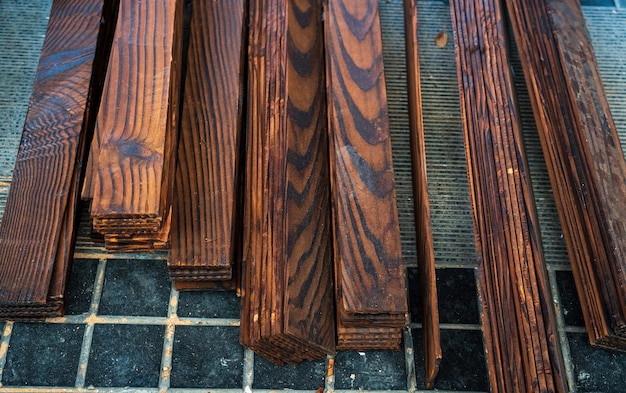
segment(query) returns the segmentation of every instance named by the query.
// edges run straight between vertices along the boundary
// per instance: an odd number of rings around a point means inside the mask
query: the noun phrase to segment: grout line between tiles
[[[417,388],[416,375],[415,360],[414,355],[413,340],[410,327],[406,327],[408,328],[403,329],[405,356],[407,379],[407,391],[411,393],[415,392]]]
[[[162,354],[161,367],[159,379],[159,389],[160,393],[166,393],[170,386],[170,379],[172,367],[172,358],[175,328],[174,320],[177,320],[177,311],[179,296],[179,292],[175,289],[173,283],[171,287],[170,299],[168,307],[168,321],[166,325],[164,339]]]
[[[12,332],[14,323],[9,321],[10,322],[6,322],[4,328],[0,342],[0,388],[3,384],[1,383],[4,369],[6,362],[10,339]]]
[[[334,363],[335,359],[334,355],[328,355],[326,361],[325,389],[324,392],[326,393],[330,393],[334,392],[334,386],[335,376]]]
[[[79,323],[85,323],[85,329],[79,357],[79,363],[75,383],[75,387],[84,389],[89,357],[93,336],[94,327],[93,318],[97,313],[101,296],[104,283],[104,278],[106,267],[106,259],[101,259],[98,264],[92,297],[90,305],[89,317]]]
[[[254,379],[254,352],[248,348],[244,348],[244,353],[243,374],[243,378],[242,382],[243,388],[242,388],[244,393],[252,393],[252,387]]]
[[[557,330],[561,346],[562,355],[564,360],[567,381],[571,392],[576,392],[576,385],[574,375],[574,370],[570,352],[569,344],[565,330],[565,324],[561,310],[560,293],[559,295],[557,284],[556,274],[554,270],[549,270],[548,272],[550,287],[552,294],[556,317]]]
[[[175,316],[170,317],[172,318],[151,316],[125,316],[121,315],[113,316],[107,316],[90,314],[77,315],[65,317],[46,319],[44,322],[54,324],[66,324],[70,323],[79,324],[83,323],[98,324],[140,325],[162,325],[173,324],[177,326],[221,326],[238,327],[240,323],[239,319],[219,318],[184,318],[182,319]]]

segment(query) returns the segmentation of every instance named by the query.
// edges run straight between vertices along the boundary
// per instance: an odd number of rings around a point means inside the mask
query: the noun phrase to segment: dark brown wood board
[[[156,232],[170,207],[175,159],[179,105],[180,68],[182,52],[182,0],[161,0],[149,1],[121,0],[114,41],[111,53],[101,106],[97,121],[98,150],[97,161],[93,163],[93,190],[91,212],[95,229],[102,234],[124,234]]]
[[[604,91],[591,41],[579,2],[572,0],[543,0],[523,1],[507,0],[507,7],[519,53],[552,186],[590,342],[594,345],[626,351],[626,235],[626,164]]]
[[[450,2],[454,31],[461,110],[463,122],[478,263],[479,290],[482,301],[482,319],[490,386],[491,392],[564,392],[568,390],[556,326],[556,321],[541,242],[535,204],[525,153],[522,131],[507,50],[502,10],[499,0],[454,0]]]
[[[404,269],[402,260],[389,127],[385,80],[383,71],[382,44],[377,0],[328,0],[325,12],[325,42],[329,129],[332,206],[337,316],[341,318],[340,326],[361,328],[376,325],[400,329],[406,324],[407,304]]]
[[[194,283],[201,285],[200,275],[207,271],[213,271],[223,276],[226,271],[231,276],[233,267],[239,257],[241,224],[237,213],[242,131],[242,112],[244,64],[246,3],[242,0],[216,2],[197,0],[192,3],[192,11],[187,66],[178,150],[178,162],[174,180],[176,196],[172,204],[173,218],[168,266],[173,280],[191,281],[183,288],[188,288]],[[178,274],[181,270],[188,273],[183,276]]]
[[[65,284],[73,247],[75,217],[82,175],[81,171],[94,125],[93,121],[99,100],[106,62],[111,36],[111,24],[100,22],[104,20],[114,20],[116,1],[105,3],[101,0],[55,0],[52,5],[46,34],[23,132],[3,220],[0,226],[0,318],[36,319],[59,314],[62,310]]]
[[[330,224],[328,170],[328,146],[326,130],[322,20],[321,1],[257,0],[251,2],[250,13],[248,55],[248,106],[245,221],[241,330],[241,343],[274,362],[294,364],[304,360],[310,360],[334,353],[335,343],[332,266],[330,255]]]
[[[405,31],[407,66],[407,81],[412,168],[414,205],[416,233],[418,276],[422,310],[422,328],[423,344],[425,352],[425,385],[428,389],[432,388],[442,357],[439,322],[438,304],[435,269],[435,257],[428,191],[426,151],[422,110],[418,34],[418,20],[416,0],[404,0]]]

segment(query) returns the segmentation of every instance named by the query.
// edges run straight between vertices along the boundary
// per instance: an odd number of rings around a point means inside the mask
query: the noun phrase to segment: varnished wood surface
[[[333,214],[336,297],[337,307],[342,309],[342,323],[346,326],[360,327],[374,323],[378,315],[384,319],[393,316],[389,327],[402,327],[407,308],[404,272],[402,261],[389,128],[385,81],[383,67],[381,34],[377,0],[328,0],[325,12],[325,40],[330,149],[332,205]]]
[[[466,142],[466,152],[479,266],[480,293],[483,304],[483,324],[490,388],[494,392],[564,392],[568,390],[556,326],[556,320],[541,243],[534,199],[527,166],[519,116],[506,47],[502,10],[499,1],[454,0],[450,3],[454,28],[461,110]]]
[[[215,270],[222,272],[231,271],[236,259],[240,257],[241,219],[236,210],[241,173],[240,162],[242,133],[244,42],[246,8],[244,0],[213,2],[193,1],[191,20],[187,67],[178,151],[178,163],[174,181],[176,197],[173,202],[173,216],[171,246],[168,262],[169,270],[187,270],[191,273],[186,279],[193,279],[193,271]]]
[[[66,277],[73,245],[75,212],[81,177],[80,172],[93,126],[91,105],[97,103],[98,85],[105,69],[93,61],[101,58],[107,44],[104,33],[97,48],[103,10],[102,0],[55,0],[52,6],[47,33],[45,38],[17,158],[12,182],[0,231],[0,300],[2,317],[34,316],[39,317],[59,314],[62,303]],[[109,10],[115,3],[110,1],[104,9]]]
[[[416,233],[418,276],[422,310],[422,326],[423,346],[425,350],[425,388],[432,388],[437,374],[442,357],[439,322],[438,303],[435,270],[435,257],[427,178],[426,152],[422,111],[419,58],[418,51],[418,18],[415,0],[404,0],[406,53],[407,59],[407,80],[412,168],[413,191]]]
[[[91,210],[95,228],[102,233],[116,233],[115,223],[119,219],[138,220],[136,227],[130,226],[127,233],[156,231],[170,206],[176,144],[180,76],[182,20],[182,0],[163,0],[147,1],[121,0],[119,14],[101,106],[97,121],[97,131],[99,150],[93,170],[93,190]]]
[[[285,304],[285,330],[291,335],[311,342],[327,353],[334,353],[335,342],[333,282],[333,268],[331,250],[331,231],[329,161],[325,87],[322,15],[322,0],[288,0],[287,58],[287,102],[286,221],[287,231],[286,235]]]
[[[592,344],[617,349],[626,350],[626,222],[626,164],[602,85],[590,38],[579,3],[575,1],[555,0],[524,2],[509,0],[507,4],[525,76],[564,235],[589,338]]]
[[[332,264],[330,252],[330,223],[325,91],[321,2],[317,0],[253,1],[250,13],[248,128],[246,201],[245,276],[241,325],[241,342],[273,362],[294,364],[304,360],[318,359],[335,352],[335,339]]]

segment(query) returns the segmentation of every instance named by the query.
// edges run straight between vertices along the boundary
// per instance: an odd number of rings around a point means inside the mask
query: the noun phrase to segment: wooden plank
[[[248,93],[247,168],[245,217],[243,300],[241,323],[241,342],[273,362],[294,364],[304,360],[310,360],[334,353],[335,345],[332,275],[329,234],[330,229],[328,169],[328,149],[326,125],[321,17],[322,13],[321,2],[317,0],[259,0],[251,2],[248,62]]]
[[[331,167],[330,171],[334,230],[334,244],[336,299],[340,326],[360,328],[378,324],[399,329],[405,325],[407,310],[404,268],[402,261],[389,128],[385,81],[383,69],[382,44],[377,0],[329,0],[325,14],[325,40]]]
[[[483,326],[490,385],[492,392],[567,392],[564,366],[557,333],[555,315],[541,243],[534,199],[524,149],[523,138],[506,46],[505,30],[499,1],[469,0],[454,0],[450,3],[454,29],[461,111],[465,133],[469,180],[478,255],[480,292],[483,305]]]
[[[57,315],[61,310],[66,277],[73,247],[77,196],[82,178],[81,169],[93,128],[94,111],[98,104],[101,82],[106,68],[101,66],[110,45],[110,26],[101,22],[105,11],[107,20],[115,6],[115,1],[104,5],[102,0],[55,0],[52,5],[49,22],[18,153],[14,174],[0,231],[0,317],[18,319]]]
[[[434,247],[428,190],[426,152],[422,111],[418,35],[418,23],[417,8],[414,0],[404,0],[406,53],[407,59],[407,83],[409,110],[410,140],[411,146],[414,204],[418,266],[418,276],[422,310],[422,334],[425,353],[425,385],[427,389],[432,388],[438,371],[442,356],[440,337],[437,290],[436,285]]]
[[[194,270],[200,275],[205,270],[215,270],[231,274],[241,247],[241,228],[240,217],[237,213],[240,178],[242,127],[242,98],[244,42],[246,7],[244,0],[221,2],[210,2],[197,0],[192,3],[192,16],[190,30],[190,38],[178,154],[178,163],[174,181],[177,197],[173,202],[173,216],[171,246],[168,263],[172,279],[178,280],[175,271],[186,270],[185,280],[194,280]]]
[[[182,0],[164,0],[148,1],[122,0],[101,106],[97,121],[97,132],[99,149],[98,160],[94,165],[93,180],[94,184],[91,211],[95,229],[104,234],[156,232],[170,207],[177,138],[178,110],[182,40]]]
[[[617,133],[607,102],[590,38],[579,2],[569,0],[547,0],[526,2],[506,0],[524,72],[564,235],[589,338],[591,344],[626,351],[626,222],[626,164]]]

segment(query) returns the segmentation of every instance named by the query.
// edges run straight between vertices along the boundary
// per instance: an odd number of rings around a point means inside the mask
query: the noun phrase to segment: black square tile
[[[557,271],[556,273],[557,285],[559,293],[561,310],[565,324],[571,326],[584,326],[584,320],[572,272],[568,271]]]
[[[234,291],[190,291],[185,292],[180,292],[177,311],[177,315],[182,318],[188,317],[207,318],[228,318],[237,319],[240,315],[240,299]]]
[[[175,331],[172,358],[172,368],[170,386],[174,388],[241,388],[243,379],[243,348],[239,343],[239,329],[235,327],[205,326],[178,326]]]
[[[417,323],[421,323],[422,319],[422,312],[418,274],[418,268],[407,268],[406,271],[408,283],[409,309],[411,318],[411,322]]]
[[[442,359],[439,372],[434,384],[436,389],[447,390],[488,391],[488,384],[486,364],[484,354],[482,332],[478,330],[455,330],[441,329]],[[421,332],[414,328],[412,332],[416,357],[416,370],[418,378],[418,387],[424,387],[424,383],[423,370],[423,355],[417,355],[423,353]]]
[[[87,386],[104,387],[158,387],[165,327],[153,325],[95,325],[85,382]]]
[[[403,351],[366,351],[362,352],[354,351],[338,352],[335,358],[335,388],[340,389],[363,390],[402,390],[406,389],[406,373],[405,356]]]
[[[156,316],[167,317],[167,312],[171,287],[167,270],[166,262],[162,260],[120,260],[114,259],[107,262],[103,291],[98,311],[100,315]]]
[[[75,385],[84,331],[83,325],[69,324],[17,323],[13,327],[5,366],[2,375],[2,386],[60,386],[71,387]]]
[[[278,366],[258,355],[254,356],[254,377],[253,388],[260,389],[299,389],[316,390],[325,386],[325,360],[313,361],[305,361],[295,366],[286,365],[284,366]]]
[[[589,343],[587,333],[570,334],[567,335],[569,342],[571,356],[574,367],[574,376],[576,383],[578,392],[593,392],[616,393],[625,391],[626,371],[626,354],[606,350],[592,347]]]
[[[436,270],[437,291],[440,323],[471,324],[479,324],[480,322],[477,291],[475,278],[474,269],[450,268]]]
[[[98,263],[98,260],[74,260],[71,267],[65,297],[65,315],[75,315],[87,313],[90,308]]]

